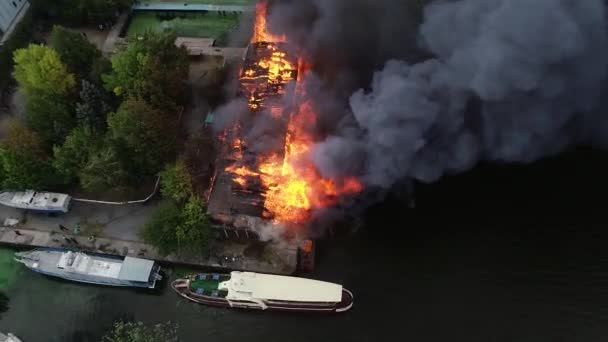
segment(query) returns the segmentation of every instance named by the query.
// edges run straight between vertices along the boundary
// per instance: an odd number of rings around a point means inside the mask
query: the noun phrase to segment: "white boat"
[[[202,273],[175,280],[172,284],[173,289],[181,296],[193,302],[217,307],[299,312],[343,312],[348,310],[352,307],[354,298],[353,293],[338,284],[315,280],[295,277],[246,272],[233,271],[229,274],[216,274]]]
[[[21,342],[23,341],[16,336],[10,333],[5,334],[0,332],[0,342]]]
[[[46,192],[39,192],[32,190],[27,190],[23,192],[0,192],[0,204],[14,208],[38,211],[52,213],[68,213],[71,197],[66,194]]]
[[[157,281],[161,279],[160,266],[152,260],[130,257],[124,257],[94,253],[73,251],[60,248],[38,248],[31,251],[15,253],[15,260],[23,264],[30,269],[36,272],[73,281],[101,285],[127,287],[154,288]]]

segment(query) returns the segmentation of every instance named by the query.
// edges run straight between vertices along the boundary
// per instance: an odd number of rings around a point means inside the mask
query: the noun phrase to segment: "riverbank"
[[[265,273],[290,274],[296,271],[298,248],[296,244],[249,241],[236,241],[217,239],[212,239],[207,253],[203,255],[172,254],[165,256],[159,254],[154,247],[142,241],[137,232],[161,203],[156,200],[146,204],[134,204],[118,206],[73,202],[69,213],[53,217],[12,208],[0,206],[0,244],[19,248],[50,247],[72,248],[88,251],[123,256],[131,256],[150,259],[165,263],[230,270],[239,270]],[[8,218],[18,222],[16,225],[7,226]],[[73,233],[76,226],[80,229],[80,233]],[[61,231],[60,226],[66,227],[69,231]]]

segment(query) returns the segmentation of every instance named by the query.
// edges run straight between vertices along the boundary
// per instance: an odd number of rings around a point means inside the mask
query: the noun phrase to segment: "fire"
[[[224,170],[234,175],[233,182],[243,188],[256,183],[249,180],[258,179],[263,188],[264,208],[269,218],[276,222],[285,223],[305,223],[313,210],[333,206],[344,195],[355,194],[363,190],[357,179],[350,178],[339,181],[323,178],[320,174],[309,156],[315,141],[310,129],[316,125],[317,116],[310,101],[299,104],[289,115],[283,151],[264,155],[257,155],[255,165],[245,165],[241,159]],[[267,97],[284,94],[284,87],[287,82],[299,80],[302,76],[302,71],[310,68],[308,63],[301,61],[294,61],[284,49],[286,40],[284,36],[271,35],[266,29],[266,17],[267,9],[266,2],[257,4],[255,28],[248,54],[241,76],[241,84],[244,95],[248,100],[250,109],[254,111],[266,106],[269,114],[279,121],[286,109],[281,105],[266,105]],[[233,149],[240,151],[246,147],[240,139],[236,138],[232,143]]]
[[[286,42],[286,36],[284,35],[278,36],[270,34],[267,29],[267,23],[266,19],[267,15],[267,10],[268,6],[267,1],[259,1],[256,5],[256,15],[253,35],[250,43],[263,42]]]
[[[267,3],[263,1],[256,4],[256,15],[254,31],[248,50],[245,64],[240,76],[243,94],[248,98],[249,108],[255,111],[263,108],[266,97],[271,96],[280,95],[284,93],[284,87],[290,82],[297,79],[297,67],[296,62],[290,59],[288,54],[282,50],[287,38],[283,35],[279,36],[270,34],[267,29],[266,21],[267,9]],[[253,61],[248,64],[248,60]]]

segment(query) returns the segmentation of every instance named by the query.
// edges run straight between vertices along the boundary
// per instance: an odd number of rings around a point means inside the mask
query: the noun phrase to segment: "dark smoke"
[[[606,9],[603,0],[462,0],[433,2],[397,0],[374,1],[362,0],[283,0],[271,8],[270,25],[275,32],[285,32],[313,63],[316,76],[307,80],[307,89],[321,116],[318,129],[322,141],[315,148],[313,158],[323,175],[329,177],[357,175],[368,184],[387,188],[406,176],[425,182],[432,182],[447,174],[467,170],[481,160],[497,162],[530,162],[556,153],[573,144],[607,144],[606,121],[601,104],[607,62]]]

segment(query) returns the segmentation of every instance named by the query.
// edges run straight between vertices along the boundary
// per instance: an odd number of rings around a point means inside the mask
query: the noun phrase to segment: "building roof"
[[[145,282],[149,281],[151,272],[154,265],[154,261],[150,260],[131,257],[127,256],[124,260],[118,278],[123,280]]]
[[[339,302],[342,297],[342,286],[338,284],[303,278],[235,271],[231,273],[231,279],[220,284],[220,288],[228,288],[228,292],[227,299],[240,300],[250,300],[255,299],[268,300],[277,300],[307,302]]]

